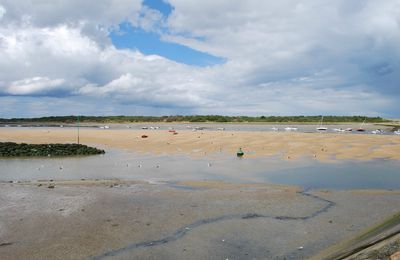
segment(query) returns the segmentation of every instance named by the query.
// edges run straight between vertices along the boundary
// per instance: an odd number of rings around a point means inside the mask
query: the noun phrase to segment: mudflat
[[[301,259],[310,257],[323,249],[344,239],[354,236],[367,227],[377,223],[387,216],[397,212],[400,199],[400,191],[365,191],[361,192],[345,191],[302,191],[295,187],[260,184],[232,184],[220,182],[197,182],[179,183],[172,186],[165,184],[150,184],[141,182],[86,180],[82,181],[6,183],[0,183],[0,255],[2,259],[187,259]]]
[[[297,158],[306,157],[324,161],[339,159],[340,160],[367,160],[384,158],[396,160],[400,160],[400,136],[388,135],[312,133],[274,132],[239,132],[217,131],[180,131],[176,134],[163,130],[119,130],[109,129],[105,130],[93,129],[80,129],[80,142],[84,144],[113,148],[130,150],[141,153],[164,154],[186,154],[194,157],[203,156],[211,156],[221,154],[235,154],[239,146],[243,149],[246,157],[256,157],[277,156],[287,160],[292,160]],[[33,143],[48,143],[52,142],[67,143],[77,142],[77,129],[41,128],[1,128],[0,133],[2,141],[7,141]],[[141,138],[144,134],[147,138]]]

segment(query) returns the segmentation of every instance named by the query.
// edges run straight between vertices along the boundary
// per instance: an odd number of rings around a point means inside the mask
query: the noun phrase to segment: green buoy
[[[245,154],[244,153],[240,147],[239,150],[237,152],[237,157],[241,157]]]

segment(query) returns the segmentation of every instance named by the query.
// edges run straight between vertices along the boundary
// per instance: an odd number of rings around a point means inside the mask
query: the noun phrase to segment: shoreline
[[[165,130],[108,129],[103,131],[96,129],[82,129],[80,131],[80,139],[82,144],[99,146],[107,148],[130,150],[140,154],[169,155],[187,155],[191,157],[203,157],[223,154],[235,156],[237,150],[240,146],[245,153],[245,157],[253,158],[270,157],[278,157],[285,160],[295,160],[301,158],[309,158],[321,161],[350,160],[364,160],[383,159],[400,160],[400,137],[392,135],[364,135],[324,133],[274,132],[240,131],[197,131],[181,130],[174,134]],[[76,129],[64,128],[20,128],[16,131],[9,128],[0,128],[1,141],[19,142],[30,143],[76,143],[77,135]],[[141,138],[145,134],[148,138]]]

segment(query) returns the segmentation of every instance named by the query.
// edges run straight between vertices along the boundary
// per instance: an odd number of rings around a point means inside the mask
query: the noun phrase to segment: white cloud
[[[16,81],[12,82],[10,86],[6,88],[5,92],[12,95],[29,95],[37,93],[48,92],[53,90],[58,87],[62,86],[62,85],[65,81],[62,79],[50,79],[46,77],[32,77],[34,78],[30,78]]]
[[[1,20],[3,16],[4,16],[6,12],[5,8],[1,5],[0,6],[0,20]]]
[[[142,113],[156,113],[163,111],[170,113],[255,114],[375,114],[383,113],[393,115],[400,112],[393,101],[400,97],[400,91],[397,84],[400,80],[400,47],[400,3],[396,0],[379,1],[375,0],[301,1],[296,0],[268,1],[257,0],[243,1],[235,0],[205,1],[169,0],[174,8],[170,17],[166,18],[159,12],[142,5],[140,0],[109,0],[87,1],[69,0],[41,1],[1,0],[0,12],[0,95],[15,95],[60,97],[53,99],[55,103],[67,100],[73,103],[82,96],[90,100],[92,109],[81,107],[89,111],[102,111],[105,100],[109,106],[107,112],[124,113],[124,107],[135,107]],[[156,55],[145,55],[136,50],[117,50],[108,37],[109,31],[125,20],[148,31],[161,33],[161,39],[182,44],[226,59],[226,63],[209,67],[197,67],[181,64]],[[32,97],[29,102],[45,105]]]

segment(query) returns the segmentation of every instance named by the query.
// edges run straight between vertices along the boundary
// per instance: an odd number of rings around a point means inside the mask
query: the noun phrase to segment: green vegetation
[[[78,144],[27,144],[23,143],[19,144],[11,142],[0,142],[0,157],[5,157],[28,156],[60,156],[83,155],[87,155],[104,154],[106,151],[84,145]]]
[[[321,115],[315,116],[262,116],[258,117],[242,116],[201,115],[195,115],[187,116],[178,115],[174,116],[162,116],[158,117],[154,116],[80,116],[80,122],[85,123],[123,123],[146,122],[219,122],[245,122],[249,123],[253,122],[278,123],[315,123],[321,121]],[[30,118],[22,118],[0,119],[0,124],[14,124],[18,123],[22,124],[27,123],[62,123],[69,124],[76,123],[77,119],[77,116],[51,116],[53,117]],[[350,116],[324,116],[324,123],[352,123],[363,122],[365,118],[367,123],[380,123],[389,122],[391,121],[380,117]]]

